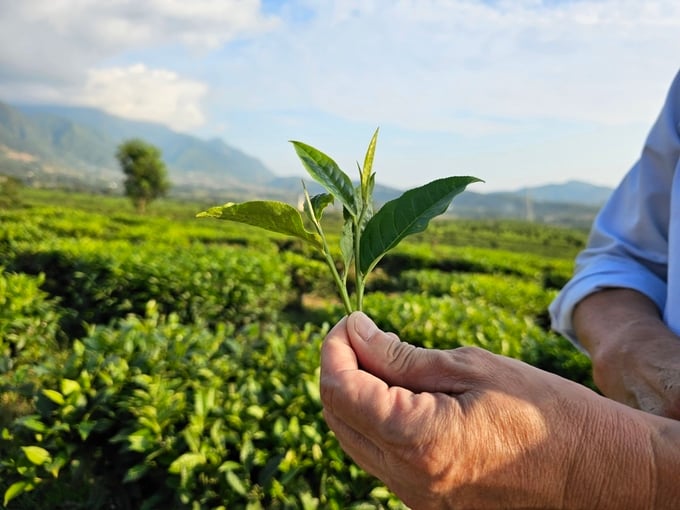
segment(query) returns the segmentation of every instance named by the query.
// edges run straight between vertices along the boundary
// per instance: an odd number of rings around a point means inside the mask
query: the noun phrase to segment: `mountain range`
[[[126,119],[91,108],[56,105],[11,105],[0,101],[0,173],[17,177],[28,185],[67,187],[112,192],[118,192],[123,177],[114,156],[117,146],[126,139],[140,138],[160,148],[173,186],[172,194],[216,201],[237,201],[249,199],[276,199],[294,203],[299,200],[301,190],[300,177],[279,177],[258,159],[218,139],[207,140],[174,131],[160,124]],[[555,223],[588,224],[612,189],[578,181],[570,182],[527,188],[507,192],[481,193],[467,191],[456,198],[450,213],[458,216],[481,218],[518,218]],[[399,195],[403,190],[376,184],[375,200],[379,204]],[[321,189],[314,183],[309,183],[310,192],[315,193]]]

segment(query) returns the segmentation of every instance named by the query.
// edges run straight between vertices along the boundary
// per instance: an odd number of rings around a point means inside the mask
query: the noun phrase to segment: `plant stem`
[[[314,213],[314,212],[309,195],[305,188],[305,197],[308,209],[308,216],[311,220],[317,232],[321,238],[323,248],[322,253],[327,264],[330,270],[342,300],[346,313],[349,314],[353,311],[350,299],[347,291],[346,280],[344,282],[338,272],[324,233],[319,220]]]
[[[355,269],[356,305],[358,311],[363,311],[364,278],[364,277],[360,270],[360,262],[359,258],[360,252],[360,238],[361,234],[360,230],[360,226],[363,216],[363,209],[362,213],[358,219],[354,222],[354,255]]]
[[[348,314],[352,313],[353,309],[351,303],[346,287],[337,271],[335,264],[335,262],[329,252],[327,243],[324,236],[322,234],[322,238],[324,246],[324,257],[330,269],[344,305],[346,313]]]

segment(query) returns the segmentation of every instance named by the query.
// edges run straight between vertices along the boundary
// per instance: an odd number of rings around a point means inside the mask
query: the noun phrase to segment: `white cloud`
[[[501,136],[540,135],[541,128],[562,123],[599,129],[634,124],[648,125],[659,110],[665,89],[678,66],[677,51],[680,35],[680,3],[675,0],[299,0],[193,0],[34,0],[28,1],[0,0],[0,100],[85,103],[117,114],[168,123],[177,129],[194,129],[204,121],[225,126],[227,140],[249,140],[264,153],[264,131],[284,118],[300,118],[306,132],[320,131],[309,119],[322,117],[324,125],[379,125],[407,133],[436,132],[450,138],[475,138],[478,147]],[[285,140],[291,128],[275,132],[275,140]]]
[[[467,0],[340,1],[318,2],[299,2],[316,11],[306,24],[291,23],[288,33],[278,32],[251,45],[243,55],[225,61],[225,76],[240,76],[243,80],[225,83],[235,102],[266,110],[287,107],[314,108],[352,121],[387,122],[406,128],[466,131],[473,121],[481,129],[506,129],[508,119],[564,119],[569,121],[614,124],[650,121],[650,112],[658,111],[661,96],[676,67],[680,27],[680,4],[674,0],[642,2],[627,0],[587,0],[553,3],[526,0],[489,3]],[[276,80],[257,79],[265,73]]]
[[[103,2],[96,0],[34,0],[28,1],[0,0],[0,75],[0,79],[6,82],[47,81],[73,84],[83,80],[88,69],[99,66],[101,62],[133,52],[182,44],[196,51],[206,52],[238,37],[251,36],[270,30],[278,24],[276,18],[262,14],[259,0],[194,0],[190,2],[178,0],[115,0]]]
[[[21,35],[21,30],[33,29],[32,38],[61,38],[70,42],[87,41],[91,45],[107,51],[132,47],[142,44],[160,44],[170,41],[178,41],[208,48],[213,48],[236,37],[264,32],[276,26],[276,18],[262,15],[260,0],[193,0],[189,2],[181,0],[114,0],[106,2],[95,0],[32,0],[28,2],[16,2],[12,0],[0,1],[4,13],[2,26],[16,35]],[[24,42],[30,37],[19,37]]]
[[[171,71],[159,69],[149,69],[141,63],[125,68],[111,68],[90,70],[80,102],[99,108],[113,114],[133,119],[152,121],[163,123],[179,131],[188,131],[201,125],[205,120],[199,103],[207,90],[206,84],[184,78]]]
[[[203,123],[200,101],[206,91],[206,85],[175,70],[164,70],[166,61],[176,64],[189,55],[193,58],[203,58],[226,42],[242,37],[250,37],[273,29],[277,23],[276,18],[262,14],[260,0],[115,0],[103,2],[96,0],[34,0],[28,1],[0,0],[0,89],[0,100],[75,104],[88,104],[119,115],[167,123],[178,129],[191,129]],[[127,66],[127,55],[146,54],[150,51],[165,54],[160,63]],[[168,51],[182,54],[174,63]],[[113,68],[112,62],[124,64]]]

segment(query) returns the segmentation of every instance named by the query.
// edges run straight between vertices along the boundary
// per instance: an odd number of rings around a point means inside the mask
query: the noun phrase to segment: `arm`
[[[680,73],[670,89],[664,106],[646,141],[640,158],[616,189],[595,220],[586,248],[577,256],[575,273],[550,306],[553,327],[592,357],[594,381],[605,395],[643,410],[680,419],[680,342],[676,333],[680,331],[680,319],[677,302],[680,283],[678,268],[680,252],[680,219],[678,206],[680,195],[680,174],[677,170],[680,158]]]
[[[650,298],[660,311],[665,311],[668,292],[669,243],[671,214],[671,194],[675,184],[680,186],[676,174],[680,156],[680,72],[670,88],[663,108],[648,136],[639,159],[627,174],[595,219],[586,248],[577,256],[575,273],[550,306],[553,328],[580,346],[573,327],[572,314],[577,303],[593,292],[613,287],[634,289]]]
[[[359,465],[382,480],[413,510],[523,508],[617,510],[621,508],[660,510],[680,507],[680,423],[638,411],[607,399],[575,383],[514,360],[471,347],[445,351],[417,349],[380,330],[364,315],[356,312],[336,325],[323,343],[321,357],[321,389],[324,417],[345,450]]]
[[[680,420],[680,338],[667,328],[654,302],[641,293],[629,289],[611,288],[591,294],[576,305],[573,315],[574,330],[583,348],[590,354],[593,364],[593,374],[595,382],[601,391],[609,397],[639,409]]]

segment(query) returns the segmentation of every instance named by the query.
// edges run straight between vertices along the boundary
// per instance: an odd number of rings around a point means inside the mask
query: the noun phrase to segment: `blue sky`
[[[262,160],[277,175],[304,175],[288,139],[302,140],[326,152],[352,175],[376,126],[381,128],[375,162],[378,182],[405,189],[447,175],[474,175],[485,180],[474,191],[493,191],[577,179],[614,186],[634,161],[663,101],[667,86],[678,69],[677,51],[680,43],[680,3],[675,0],[498,0],[494,1],[430,0],[145,0],[34,0],[23,2],[0,0],[0,101],[56,103],[94,106],[122,116],[154,121],[206,138],[216,137]]]

